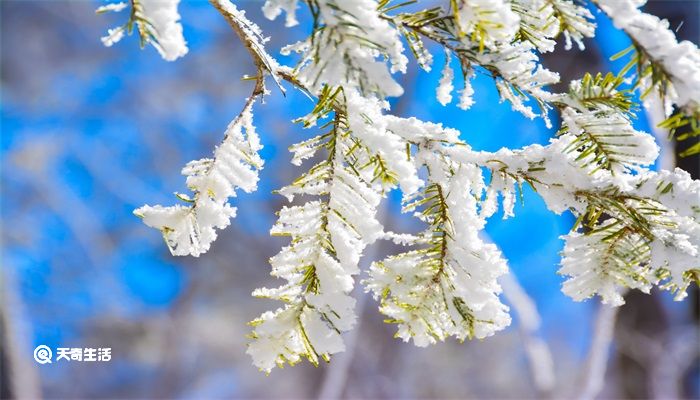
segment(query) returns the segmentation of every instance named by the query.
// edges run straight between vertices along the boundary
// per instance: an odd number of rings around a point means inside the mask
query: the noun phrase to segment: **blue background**
[[[129,37],[111,48],[102,48],[98,39],[108,28],[122,22],[126,14],[95,16],[92,11],[100,3],[12,1],[2,3],[2,210],[3,232],[2,269],[11,317],[23,340],[19,351],[28,356],[39,343],[55,347],[113,347],[113,361],[81,375],[81,384],[71,383],[83,366],[73,364],[34,366],[46,396],[117,396],[248,397],[251,383],[239,383],[253,368],[244,354],[244,338],[232,340],[215,361],[191,361],[183,351],[176,360],[149,362],[148,355],[167,338],[145,339],[154,321],[173,321],[183,307],[191,310],[183,326],[200,323],[192,316],[217,304],[240,318],[224,321],[243,336],[246,322],[271,305],[247,299],[253,288],[271,284],[266,261],[285,242],[266,236],[284,200],[270,193],[301,171],[290,168],[288,146],[316,133],[289,122],[311,110],[312,102],[289,87],[286,98],[273,85],[264,105],[256,108],[256,122],[264,147],[262,155],[266,162],[258,192],[233,199],[240,215],[214,245],[211,253],[198,259],[171,257],[157,232],[141,224],[131,211],[143,204],[170,204],[177,201],[171,192],[187,192],[179,169],[189,160],[208,156],[249,92],[250,84],[239,79],[254,69],[222,18],[206,2],[186,1],[180,7],[189,54],[175,63],[164,62],[151,46],[139,51],[136,37]],[[487,234],[500,246],[524,289],[532,296],[542,316],[542,337],[568,354],[572,363],[581,362],[588,347],[596,301],[575,303],[560,292],[562,277],[556,274],[562,242],[558,237],[571,229],[571,215],[556,216],[547,211],[541,199],[528,187],[511,220],[496,214],[487,225]],[[443,123],[462,131],[462,138],[476,149],[494,150],[547,142],[556,133],[540,120],[527,120],[500,102],[492,81],[483,73],[474,79],[475,105],[467,112],[435,102],[435,89],[443,62],[442,52],[436,51],[432,73],[414,71],[400,78],[407,94],[391,103],[399,114]],[[577,57],[594,72],[616,71],[622,66],[607,59],[630,43],[604,16],[598,14],[598,35],[585,52],[558,50],[550,62]],[[151,383],[172,380],[166,362],[208,366],[206,384],[163,392],[150,388]],[[281,21],[263,23],[273,54],[286,43],[305,36],[304,27],[286,32]],[[660,295],[671,324],[686,324],[689,317],[689,303],[672,303],[668,294]],[[256,2],[242,2],[254,20],[263,22]],[[581,76],[575,66],[561,72],[563,82]],[[390,224],[409,229],[411,223],[393,214]],[[644,112],[634,122],[638,129],[650,131]],[[390,214],[398,211],[398,194],[391,194]],[[195,373],[184,366],[175,376],[185,379]],[[172,335],[175,345],[187,348],[176,335]],[[253,393],[265,393],[263,382]],[[373,301],[367,312],[377,314]],[[132,347],[145,342],[140,350]]]

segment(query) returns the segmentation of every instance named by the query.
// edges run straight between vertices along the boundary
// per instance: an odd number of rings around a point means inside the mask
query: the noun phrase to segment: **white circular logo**
[[[52,363],[52,351],[48,346],[44,345],[40,345],[34,349],[34,358],[37,363],[42,364]]]

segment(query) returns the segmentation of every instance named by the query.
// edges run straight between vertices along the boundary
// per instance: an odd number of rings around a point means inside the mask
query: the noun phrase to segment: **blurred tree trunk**
[[[41,399],[41,390],[36,365],[33,360],[33,356],[26,339],[32,337],[23,328],[27,320],[24,315],[24,309],[20,297],[16,292],[16,286],[13,274],[9,271],[9,267],[5,265],[5,271],[0,277],[0,399]]]

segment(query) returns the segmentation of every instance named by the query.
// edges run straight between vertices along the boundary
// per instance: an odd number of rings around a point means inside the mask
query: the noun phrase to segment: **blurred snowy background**
[[[101,1],[0,1],[2,110],[2,245],[0,297],[0,397],[95,398],[494,398],[577,397],[591,381],[588,360],[600,308],[596,300],[576,304],[559,292],[562,279],[556,272],[562,242],[557,238],[571,227],[572,217],[551,215],[533,192],[527,191],[514,219],[492,218],[486,231],[505,253],[520,285],[533,301],[542,323],[529,332],[516,314],[511,328],[489,339],[460,344],[452,341],[421,350],[392,338],[395,327],[384,324],[371,297],[360,303],[361,321],[345,353],[319,368],[306,364],[274,371],[269,378],[254,368],[245,352],[249,320],[277,304],[251,298],[253,288],[273,285],[267,261],[286,241],[266,234],[285,199],[270,193],[300,172],[289,164],[288,145],[316,133],[289,122],[311,110],[311,102],[291,89],[286,99],[274,88],[256,114],[266,164],[258,192],[235,199],[239,215],[207,254],[199,258],[172,258],[158,233],[134,218],[131,210],[145,203],[173,203],[173,191],[186,191],[179,170],[187,161],[209,155],[251,89],[240,77],[254,70],[249,58],[221,16],[205,1],[183,1],[180,7],[190,54],[174,63],[164,62],[151,46],[141,51],[134,36],[106,49],[98,40],[109,28],[123,22],[124,15],[94,15]],[[603,386],[602,398],[699,398],[698,294],[695,288],[684,303],[674,303],[668,293],[630,294],[619,313]],[[407,94],[392,103],[393,113],[437,121],[460,130],[472,147],[491,150],[547,142],[554,132],[539,121],[529,121],[502,104],[490,80],[482,76],[475,81],[476,105],[467,112],[437,104],[434,93],[443,59],[438,52],[432,74],[415,69],[400,78]],[[608,59],[630,43],[600,15],[598,33],[585,52],[559,50],[543,57],[548,68],[560,72],[564,83],[587,72],[616,71],[622,66]],[[112,361],[104,363],[60,362],[40,366],[31,357],[35,345],[55,347],[112,347]],[[645,9],[668,19],[680,37],[698,42],[698,1],[655,1]],[[266,22],[259,11],[263,1],[237,1],[271,38],[270,52],[306,34],[304,28],[285,30],[282,21]],[[398,195],[393,195],[383,219],[392,230],[413,229],[398,213]],[[533,367],[525,349],[543,339],[554,361]],[[386,242],[367,250],[377,258],[393,250]],[[698,178],[698,157],[679,161]],[[661,139],[667,150],[666,166],[674,164],[673,145]],[[636,122],[639,128],[651,130],[643,112]]]

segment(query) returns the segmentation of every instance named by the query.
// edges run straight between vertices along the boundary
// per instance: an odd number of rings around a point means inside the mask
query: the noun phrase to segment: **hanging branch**
[[[209,0],[240,39],[256,66],[255,85],[239,116],[233,120],[212,158],[190,162],[183,170],[194,196],[176,194],[186,205],[143,207],[137,211],[147,225],[160,229],[173,255],[198,255],[208,250],[218,231],[228,225],[236,210],[227,203],[237,190],[254,191],[263,162],[257,153],[261,146],[251,119],[253,104],[266,94],[264,77],[269,73],[284,94],[283,80],[315,100],[312,112],[298,120],[305,128],[318,127],[318,135],[291,146],[293,165],[313,164],[278,194],[305,202],[283,208],[271,234],[291,237],[289,244],[271,259],[272,275],[287,281],[276,289],[257,289],[254,294],[284,302],[282,307],[256,318],[248,351],[255,365],[267,372],[278,365],[307,359],[315,365],[344,349],[342,334],[355,325],[354,298],[350,296],[364,248],[377,239],[391,240],[404,248],[395,255],[372,265],[364,286],[380,303],[380,310],[397,329],[397,336],[421,346],[454,337],[459,340],[488,337],[511,323],[507,307],[500,302],[498,277],[507,272],[506,262],[497,248],[479,238],[487,220],[501,208],[505,219],[513,215],[518,198],[523,202],[523,185],[531,185],[553,213],[570,212],[578,219],[564,241],[560,273],[568,277],[562,290],[576,301],[598,295],[604,303],[621,305],[623,292],[631,287],[648,292],[654,284],[683,298],[689,285],[700,280],[700,183],[681,170],[652,172],[648,169],[658,157],[658,147],[651,135],[636,130],[631,123],[638,108],[623,85],[626,70],[638,66],[637,84],[649,102],[651,90],[682,109],[684,117],[669,117],[663,127],[697,126],[697,46],[679,42],[658,18],[641,13],[631,0],[594,0],[635,42],[639,56],[621,75],[589,74],[571,83],[566,93],[550,93],[545,87],[560,80],[557,74],[542,67],[538,53],[551,51],[562,33],[568,48],[593,34],[592,14],[573,0],[452,0],[447,11],[439,7],[407,11],[412,2],[311,0],[306,2],[312,18],[310,37],[284,48],[283,53],[298,53],[300,62],[293,68],[280,66],[265,50],[266,37],[228,0]],[[457,131],[432,123],[390,115],[387,96],[400,96],[404,91],[392,74],[407,71],[402,36],[422,69],[431,69],[433,57],[424,41],[430,41],[447,54],[436,95],[443,106],[453,100],[455,73],[451,61],[457,59],[464,82],[457,105],[466,110],[473,103],[471,79],[479,71],[492,78],[503,100],[527,117],[534,118],[533,103],[549,125],[548,112],[556,108],[562,116],[557,136],[547,146],[531,145],[519,150],[473,151]],[[130,22],[167,60],[185,53],[176,0],[133,0]],[[419,235],[385,232],[375,215],[380,199],[396,188],[402,191],[404,209],[426,225]],[[287,25],[295,25],[296,0],[267,0],[262,11],[270,19],[286,11]],[[104,41],[108,46],[120,39],[126,28],[116,29]],[[101,7],[100,12],[126,9],[125,2]],[[597,385],[588,385],[590,395]]]

